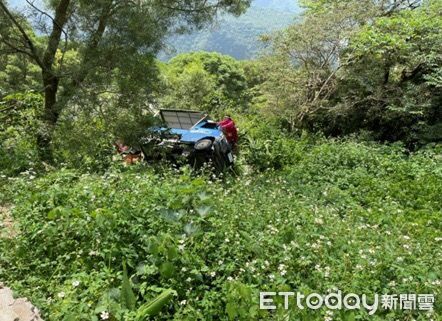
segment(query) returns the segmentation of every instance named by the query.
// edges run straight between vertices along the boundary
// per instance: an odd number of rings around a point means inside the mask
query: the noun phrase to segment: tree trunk
[[[59,117],[59,109],[57,105],[57,95],[59,79],[51,73],[43,71],[42,75],[44,87],[44,93],[45,97],[44,104],[44,109],[42,115],[41,114],[42,127],[37,136],[37,143],[39,150],[39,156],[41,160],[50,164],[53,163],[52,139],[55,127]]]
[[[61,0],[55,10],[55,17],[52,19],[53,27],[48,39],[48,43],[41,62],[42,74],[42,79],[44,87],[45,100],[43,113],[41,117],[42,127],[37,137],[37,143],[39,150],[39,156],[42,161],[49,163],[53,163],[52,141],[54,130],[58,120],[60,112],[60,106],[57,105],[57,96],[59,79],[53,69],[53,66],[56,54],[63,31],[63,27],[66,23],[68,19],[68,11],[70,0]]]

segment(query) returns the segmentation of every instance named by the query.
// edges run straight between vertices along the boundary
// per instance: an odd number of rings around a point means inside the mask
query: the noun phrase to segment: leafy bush
[[[441,2],[430,2],[415,10],[405,10],[391,16],[377,19],[374,24],[365,27],[351,39],[349,48],[343,54],[350,61],[340,76],[340,82],[332,103],[337,105],[332,115],[336,117],[328,125],[344,134],[364,128],[373,131],[380,140],[396,141],[401,140],[409,144],[417,143],[422,144],[433,141],[442,141],[441,123],[442,119],[440,108],[442,101],[440,77],[442,60],[439,53],[442,42],[439,35],[442,31],[442,21],[438,18],[442,10]]]
[[[220,115],[225,109],[234,107],[238,111],[247,104],[249,98],[247,95],[247,85],[244,72],[239,62],[230,57],[216,53],[200,52],[182,54],[170,60],[170,62],[162,66],[163,70],[164,95],[160,97],[160,102],[163,107],[182,109],[201,110],[215,114]]]
[[[307,134],[300,140],[293,139],[294,135],[283,132],[277,129],[277,125],[272,124],[268,121],[264,121],[258,117],[253,117],[242,123],[240,119],[241,140],[240,141],[240,156],[242,161],[259,171],[276,170],[281,169],[288,165],[296,164],[301,158],[305,150],[309,144],[309,139]]]
[[[38,159],[36,141],[36,133],[39,127],[37,116],[43,102],[41,95],[31,92],[23,93],[12,94],[5,97],[0,101],[0,174],[9,175],[15,175],[35,166]]]

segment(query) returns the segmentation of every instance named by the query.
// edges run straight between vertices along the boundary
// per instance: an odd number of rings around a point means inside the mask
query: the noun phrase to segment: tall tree
[[[422,5],[422,1],[416,0],[301,0],[302,5],[306,8],[302,19],[285,30],[267,38],[272,46],[271,54],[266,57],[266,73],[268,80],[264,85],[267,96],[269,109],[276,114],[283,115],[289,128],[306,127],[310,129],[324,129],[324,124],[328,125],[331,121],[329,111],[335,103],[337,85],[341,80],[345,68],[359,58],[351,53],[356,49],[349,45],[354,37],[365,27],[370,29],[377,20],[383,18],[388,19],[403,11],[412,11]]]
[[[43,129],[39,131],[37,139],[42,160],[52,162],[51,143],[55,127],[66,104],[86,82],[88,78],[95,79],[101,74],[101,81],[110,79],[116,70],[120,81],[133,81],[131,73],[137,71],[136,66],[146,66],[146,57],[152,57],[160,50],[164,37],[171,32],[181,32],[194,28],[200,28],[213,19],[220,10],[239,15],[250,5],[251,0],[135,0],[128,1],[114,0],[87,1],[83,0],[50,0],[44,8],[39,7],[31,0],[26,0],[27,5],[34,18],[31,22],[35,30],[29,30],[29,24],[25,16],[11,9],[4,0],[0,0],[0,42],[9,49],[18,53],[26,55],[40,67],[44,96],[44,106],[42,114]],[[75,63],[64,64],[64,55],[73,47],[78,53]],[[39,34],[45,34],[45,43],[42,47],[36,43],[34,33],[38,30]]]

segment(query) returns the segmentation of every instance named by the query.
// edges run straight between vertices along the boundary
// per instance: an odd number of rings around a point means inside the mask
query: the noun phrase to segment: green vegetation
[[[228,56],[221,55],[216,53],[202,53],[183,54],[171,59],[169,63],[163,65],[163,85],[164,89],[160,98],[160,104],[170,108],[203,110],[215,114],[219,114],[221,110],[232,109],[238,110],[240,105],[246,107],[250,98],[247,91],[248,86],[245,73],[240,63]]]
[[[156,58],[168,34],[203,26],[215,17],[218,9],[237,14],[243,13],[250,1],[217,1],[217,8],[204,1],[156,1],[140,2],[51,0],[45,10],[57,20],[32,20],[0,1],[0,280],[38,307],[47,321],[236,320],[416,321],[441,319],[442,239],[441,52],[441,1],[303,0],[304,14],[287,28],[262,37],[268,48],[258,60],[240,61],[219,53],[195,52],[178,55],[166,63]],[[207,111],[217,119],[229,113],[240,129],[234,169],[216,174],[209,165],[198,171],[161,162],[126,166],[112,148],[117,138],[134,145],[155,121],[154,110],[164,107]],[[325,293],[336,290],[359,294],[434,294],[434,311],[379,310],[372,317],[364,310],[335,312],[292,308],[270,312],[259,309],[259,291],[291,291]],[[278,1],[261,0],[260,5],[285,5]],[[251,42],[231,34],[248,49]],[[42,14],[29,7],[38,18]]]
[[[247,156],[242,161],[244,174],[220,179],[192,175],[185,169],[179,171],[153,170],[143,165],[130,168],[114,168],[103,174],[85,174],[65,168],[37,179],[27,175],[2,180],[6,194],[16,205],[12,211],[19,233],[14,240],[0,240],[0,278],[41,307],[47,320],[61,320],[68,315],[75,315],[77,320],[94,320],[105,309],[117,320],[133,320],[131,310],[122,298],[122,262],[127,261],[129,280],[135,294],[137,308],[169,288],[176,290],[176,296],[164,306],[157,320],[235,319],[246,320],[270,317],[266,312],[258,312],[258,290],[287,289],[324,293],[332,287],[355,293],[433,293],[440,296],[441,261],[440,232],[442,161],[435,151],[423,151],[410,157],[404,156],[402,146],[385,146],[305,137],[296,141],[281,137],[270,150],[267,160],[261,149],[249,147]],[[279,153],[287,157],[279,170],[256,175],[248,160],[258,159],[267,162],[267,169],[276,164],[272,157]],[[359,320],[397,320],[401,312],[381,313],[369,318],[364,312],[356,312]],[[295,310],[288,312],[282,309],[275,319],[289,314],[294,320],[306,316],[306,311]],[[320,320],[325,311],[309,312],[314,319]],[[414,319],[421,320],[424,315],[417,313]],[[442,307],[438,301],[436,311]]]
[[[288,28],[268,40],[273,47],[273,53],[268,56],[264,69],[269,75],[265,91],[269,101],[267,109],[282,118],[288,128],[305,128],[322,131],[330,135],[339,135],[357,132],[363,129],[370,131],[375,139],[386,141],[402,140],[410,147],[428,142],[441,141],[441,87],[440,78],[442,58],[440,54],[442,25],[442,1],[426,1],[416,8],[405,1],[380,2],[368,0],[362,3],[354,1],[305,1],[311,8],[306,13],[303,21]],[[412,6],[404,10],[401,5]]]

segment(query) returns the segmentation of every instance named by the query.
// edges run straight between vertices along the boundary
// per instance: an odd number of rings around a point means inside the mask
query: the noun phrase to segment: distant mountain
[[[245,14],[238,17],[227,15],[219,17],[217,23],[206,29],[189,34],[172,36],[166,42],[168,48],[159,54],[159,59],[163,60],[167,60],[180,53],[195,51],[213,51],[229,55],[237,59],[248,59],[255,58],[263,47],[259,40],[259,36],[263,34],[270,33],[276,30],[282,29],[292,23],[296,15],[300,13],[300,9],[295,0],[255,0]]]

